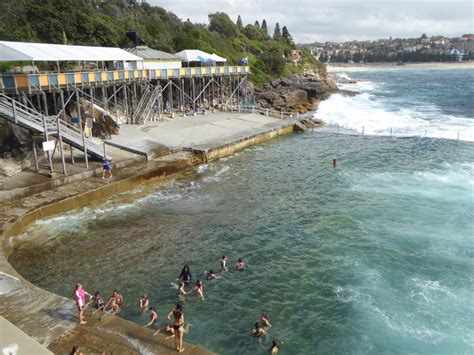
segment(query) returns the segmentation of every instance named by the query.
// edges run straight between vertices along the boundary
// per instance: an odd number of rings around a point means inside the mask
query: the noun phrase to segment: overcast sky
[[[318,41],[342,41],[356,39],[373,39],[393,37],[419,37],[423,32],[430,36],[440,34],[452,37],[474,32],[474,1],[400,0],[396,1],[382,0],[374,0],[370,1],[360,0],[351,1],[347,0],[188,0],[146,0],[149,4],[158,5],[174,13],[183,20],[189,19],[193,22],[208,23],[208,14],[219,11],[226,12],[235,22],[239,13],[243,20],[244,24],[253,23],[257,20],[261,23],[264,18],[272,32],[275,23],[279,22],[281,26],[286,25],[296,42],[303,43]]]

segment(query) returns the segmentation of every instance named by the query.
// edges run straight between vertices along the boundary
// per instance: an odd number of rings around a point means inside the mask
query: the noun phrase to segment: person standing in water
[[[152,334],[154,335],[158,334],[160,331],[160,329],[158,319],[158,314],[155,308],[154,307],[150,307],[150,321],[144,326],[146,327],[150,326],[154,324],[155,324],[158,329]]]
[[[176,307],[168,315],[167,317],[170,321],[172,316],[174,317],[174,321],[173,325],[176,350],[179,352],[183,352],[185,350],[183,346],[184,324],[184,314],[181,303],[177,303]]]
[[[223,270],[228,271],[227,267],[227,263],[228,259],[227,256],[224,255],[220,261],[221,266]]]
[[[185,264],[178,278],[186,284],[188,284],[191,282],[192,278],[192,276],[188,265],[186,264]]]
[[[142,295],[139,301],[139,306],[142,311],[144,311],[149,305],[149,301],[146,294],[145,294],[143,295]]]
[[[262,323],[263,327],[267,330],[271,327],[271,324],[266,314],[262,314],[260,320]]]
[[[82,285],[81,283],[77,283],[75,289],[75,297],[76,305],[78,309],[79,313],[79,323],[81,324],[85,324],[88,322],[84,321],[84,316],[83,314],[86,303],[85,301],[86,301],[85,295],[88,295],[90,299],[93,296],[84,290]]]
[[[204,300],[203,289],[203,283],[199,280],[197,280],[195,287],[194,285],[193,291],[195,291],[197,295],[197,296],[201,298],[201,300]]]
[[[185,283],[182,281],[181,280],[179,285],[178,292],[178,296],[179,300],[184,302],[184,296],[193,291],[187,292],[185,290]]]

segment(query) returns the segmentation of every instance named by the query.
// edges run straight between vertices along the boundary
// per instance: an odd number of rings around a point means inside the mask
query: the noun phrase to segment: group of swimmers
[[[92,304],[96,307],[96,311],[101,310],[107,313],[118,313],[120,309],[124,302],[123,296],[116,290],[113,291],[112,294],[106,302],[97,290],[93,296],[83,289],[82,283],[77,283],[75,289],[75,295],[76,305],[79,312],[79,323],[84,324],[88,323],[84,320],[84,311],[86,307]],[[88,303],[86,303],[86,294],[90,299]]]
[[[168,313],[167,319],[173,322],[165,326],[163,330],[171,334],[169,337],[174,337],[177,352],[184,352],[183,341],[184,334],[189,330],[189,323],[185,329],[183,304],[185,295],[195,292],[199,299],[204,300],[204,286],[201,280],[197,280],[195,286],[188,292],[184,288],[192,282],[192,275],[189,266],[185,264],[178,278],[179,283],[178,292],[178,302],[175,307]],[[117,313],[124,302],[123,296],[118,291],[114,290],[107,302],[101,298],[99,291],[92,296],[83,289],[82,284],[77,283],[75,292],[76,304],[79,311],[79,324],[85,324],[83,313],[86,306],[93,303],[97,311],[102,310],[109,313]],[[154,307],[150,307],[147,295],[143,294],[140,298],[138,304],[139,308],[143,311],[150,310],[150,320],[144,327],[156,326],[157,330],[152,334],[155,335],[161,331],[159,323],[158,313]],[[252,336],[259,337],[267,333],[271,325],[270,321],[266,315],[262,314],[260,318],[261,326],[258,320],[252,330]],[[234,270],[239,271],[245,270],[245,263],[242,258],[239,258],[234,265]],[[218,280],[223,277],[217,274],[211,269],[206,275],[207,280]],[[220,264],[223,271],[229,271],[227,267],[228,258],[224,255],[220,260]],[[272,354],[277,354],[280,345],[274,340],[269,351]],[[90,301],[86,304],[85,299],[85,295],[90,296]]]

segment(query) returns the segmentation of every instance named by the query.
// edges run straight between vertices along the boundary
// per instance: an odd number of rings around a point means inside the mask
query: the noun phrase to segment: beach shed
[[[150,48],[147,46],[137,46],[137,47],[125,49],[126,51],[135,55],[143,59],[143,69],[180,69],[182,66],[181,58],[175,55],[171,54],[161,51]]]
[[[112,69],[124,70],[141,68],[143,59],[133,54],[116,47],[106,47],[86,46],[66,45],[39,43],[0,41],[0,62],[27,62],[31,63],[34,69],[35,63],[42,62],[55,62],[59,71],[60,63],[67,62],[75,62],[82,66],[86,64],[94,63],[97,68],[102,64],[102,67],[106,66]]]
[[[203,66],[213,66],[224,65],[227,59],[214,54],[207,53],[203,51],[199,50],[191,50],[187,49],[189,50],[184,50],[177,53],[175,55],[182,59],[183,65],[188,67]]]

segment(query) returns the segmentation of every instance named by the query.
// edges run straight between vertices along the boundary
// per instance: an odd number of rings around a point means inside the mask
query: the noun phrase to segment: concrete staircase
[[[74,126],[60,119],[56,116],[45,116],[23,104],[3,94],[0,94],[0,116],[9,121],[34,133],[44,134],[45,130],[51,136],[61,137],[64,142],[82,151],[86,149],[88,154],[102,159],[104,158],[103,141],[93,138],[83,137],[80,130]]]

